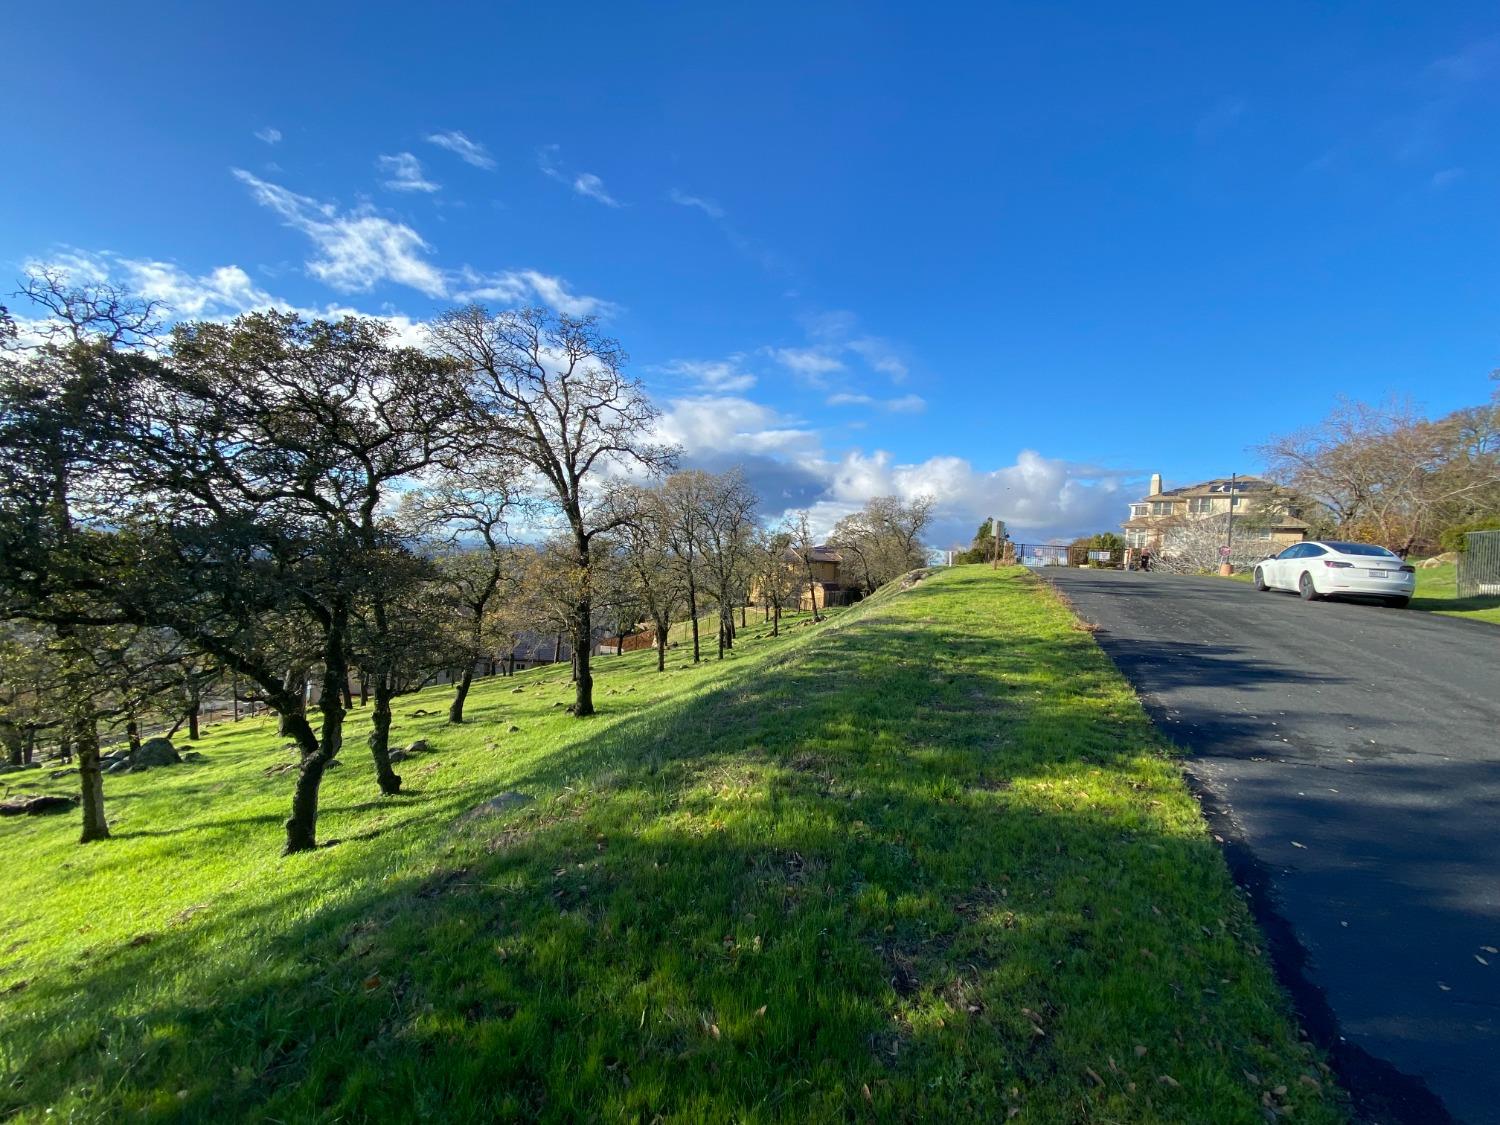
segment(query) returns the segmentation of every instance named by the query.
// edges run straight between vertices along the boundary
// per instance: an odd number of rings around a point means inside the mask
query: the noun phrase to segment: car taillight
[[[1401,572],[1408,573],[1415,573],[1415,567],[1411,565],[1404,565],[1400,567]]]
[[[1354,564],[1341,561],[1325,560],[1324,565],[1329,568],[1352,568]]]

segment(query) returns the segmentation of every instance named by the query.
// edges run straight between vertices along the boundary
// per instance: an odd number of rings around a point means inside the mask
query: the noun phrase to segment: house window
[[[1140,530],[1129,530],[1126,534],[1126,538],[1127,546],[1134,548],[1141,548],[1146,546],[1147,540],[1147,532]]]
[[[1206,514],[1212,512],[1213,508],[1213,499],[1208,497],[1191,498],[1188,503],[1188,509],[1191,514]]]
[[[1147,516],[1149,509],[1149,505],[1144,503],[1131,504],[1131,518],[1137,518]]]
[[[1171,515],[1173,512],[1173,503],[1170,501],[1156,501],[1151,503],[1151,515],[1156,516]]]

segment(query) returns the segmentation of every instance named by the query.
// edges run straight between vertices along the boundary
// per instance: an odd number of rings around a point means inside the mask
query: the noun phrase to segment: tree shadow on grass
[[[185,1118],[382,1119],[608,1118],[702,1120],[1004,1117],[1013,1106],[1042,1120],[1260,1120],[1262,1092],[1242,1072],[1294,1088],[1303,1063],[1222,864],[1128,694],[1084,635],[1012,634],[1006,644],[916,628],[922,587],[900,611],[854,617],[795,652],[733,668],[685,704],[657,704],[580,739],[513,783],[536,801],[495,816],[459,816],[477,800],[473,789],[431,792],[420,803],[433,828],[417,857],[395,869],[370,850],[370,873],[311,904],[292,891],[259,895],[253,905],[198,914],[149,942],[104,951],[68,976],[35,981],[12,1020],[0,1112],[76,1100],[103,1117],[149,1110]],[[1322,1102],[1303,1088],[1287,1096],[1315,1120]]]

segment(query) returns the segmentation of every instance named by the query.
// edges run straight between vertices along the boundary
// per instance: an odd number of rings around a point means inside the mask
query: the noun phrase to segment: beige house
[[[1267,523],[1255,502],[1268,495],[1272,488],[1270,482],[1254,477],[1220,478],[1164,491],[1160,474],[1152,474],[1149,494],[1130,505],[1129,516],[1122,525],[1127,546],[1136,550],[1148,549],[1158,554],[1171,554],[1175,539],[1183,538],[1192,521],[1233,513],[1236,518],[1235,538],[1246,545],[1256,544],[1271,554],[1305,538],[1308,526],[1304,521],[1289,515],[1281,515]],[[1255,519],[1246,519],[1242,528],[1238,518],[1253,515]]]
[[[858,586],[843,574],[843,555],[835,548],[823,544],[811,548],[810,555],[813,582],[811,593],[807,581],[808,564],[800,551],[794,548],[787,549],[782,557],[794,588],[793,599],[801,611],[814,609],[814,597],[817,609],[849,604],[858,598]],[[756,580],[751,585],[749,592],[749,604],[761,606],[765,600]]]

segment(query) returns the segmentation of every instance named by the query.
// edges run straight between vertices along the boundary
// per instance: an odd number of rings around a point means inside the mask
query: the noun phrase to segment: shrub
[[[1439,537],[1439,543],[1443,550],[1461,553],[1466,550],[1466,535],[1470,532],[1500,530],[1500,514],[1456,525],[1444,530]]]

